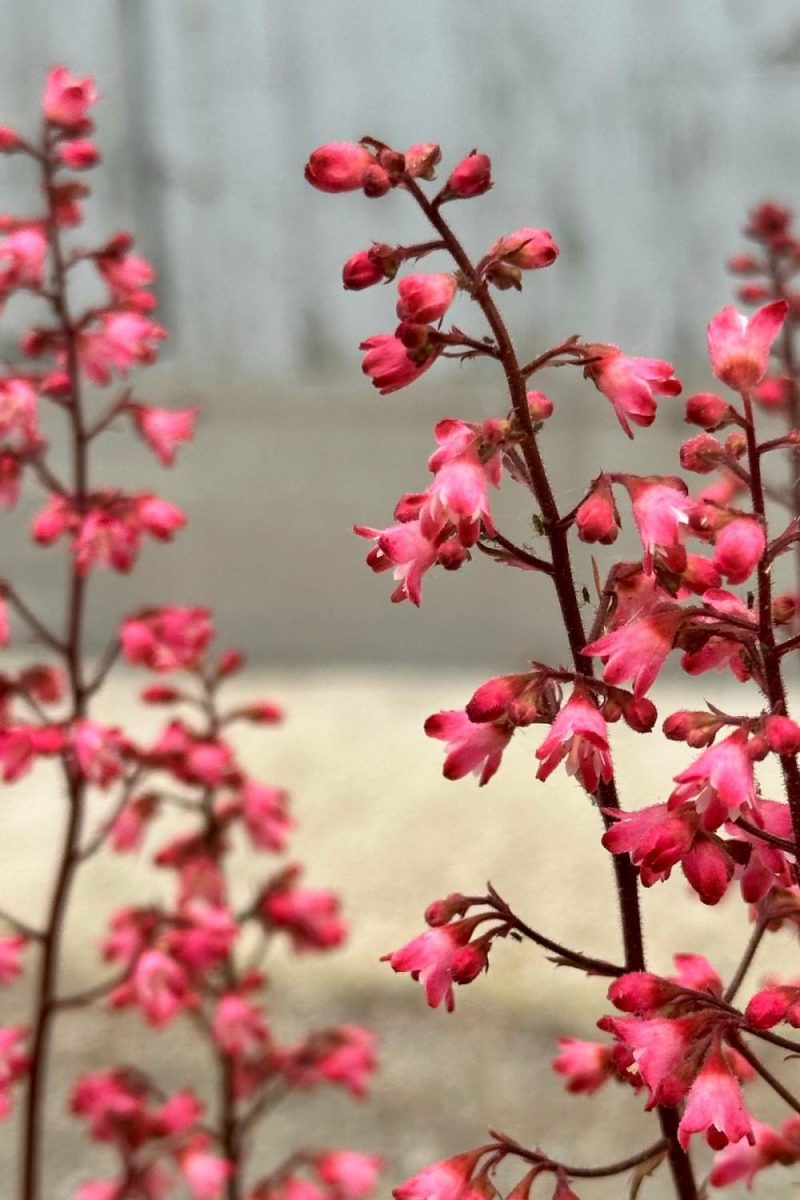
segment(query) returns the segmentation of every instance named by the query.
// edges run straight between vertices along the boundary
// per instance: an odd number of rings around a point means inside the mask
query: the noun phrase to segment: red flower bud
[[[554,408],[553,401],[546,395],[539,391],[529,391],[527,394],[527,399],[532,418],[534,422],[544,421],[551,416]]]
[[[386,278],[381,263],[371,258],[369,251],[359,251],[348,259],[343,268],[342,275],[344,287],[349,290],[361,290],[382,281]]]
[[[366,171],[374,162],[372,154],[361,145],[350,143],[329,143],[318,148],[311,155],[305,168],[305,178],[313,186],[319,190],[330,193],[336,193],[354,190],[362,186]]]
[[[491,163],[489,158],[484,154],[473,152],[461,161],[450,175],[444,193],[445,199],[460,198],[472,198],[482,194],[491,188]]]
[[[698,393],[688,398],[686,402],[686,411],[685,418],[688,423],[697,425],[706,430],[711,431],[716,429],[729,422],[732,415],[731,406],[722,398],[712,393]]]

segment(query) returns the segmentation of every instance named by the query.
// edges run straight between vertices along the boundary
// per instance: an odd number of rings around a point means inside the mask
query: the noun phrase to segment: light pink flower
[[[605,720],[594,703],[576,689],[554,720],[549,734],[536,752],[536,757],[541,760],[536,779],[546,780],[556,767],[564,760],[568,775],[576,775],[584,788],[593,795],[601,781],[608,782],[614,777]]]
[[[388,961],[396,973],[409,972],[414,980],[423,983],[429,1007],[435,1007],[444,1002],[448,1012],[454,1009],[453,983],[465,984],[473,981],[487,966],[487,952],[484,943],[470,941],[477,923],[476,918],[469,918],[454,923],[430,928],[393,953],[383,956],[382,961]]]
[[[683,387],[674,375],[674,370],[670,364],[656,359],[628,357],[614,345],[596,344],[586,348],[595,360],[584,367],[585,376],[592,379],[599,391],[611,401],[620,424],[629,438],[633,436],[629,422],[648,427],[655,419],[657,395],[679,395]]]
[[[456,780],[462,778],[471,772],[478,776],[481,787],[489,782],[499,767],[503,753],[515,729],[505,720],[490,722],[473,723],[464,710],[449,710],[432,715],[426,720],[424,728],[427,736],[448,742],[448,750],[443,769],[446,778]]]
[[[66,67],[60,65],[53,68],[48,72],[43,102],[44,113],[47,120],[68,130],[79,130],[86,124],[88,108],[100,98],[92,78],[71,75]]]
[[[712,370],[717,378],[738,392],[749,392],[763,379],[768,367],[770,349],[784,322],[788,311],[788,303],[783,299],[764,305],[749,319],[731,306],[726,306],[713,317],[708,327],[708,347]]]
[[[693,1134],[704,1133],[709,1146],[717,1150],[746,1138],[751,1144],[755,1139],[749,1115],[745,1107],[740,1083],[726,1062],[719,1044],[715,1044],[707,1056],[687,1095],[685,1108],[678,1129],[678,1139],[685,1150]]]
[[[603,678],[608,684],[617,685],[629,679],[633,680],[633,692],[636,697],[643,696],[656,679],[673,645],[675,636],[683,618],[682,610],[677,606],[671,606],[660,612],[656,611],[606,634],[585,647],[584,654],[600,656],[604,664]]]
[[[379,1173],[383,1165],[383,1160],[377,1156],[349,1150],[331,1150],[315,1155],[314,1165],[320,1180],[328,1187],[333,1189],[344,1200],[363,1200],[375,1190]]]
[[[457,281],[453,274],[430,274],[418,273],[403,277],[398,284],[398,294],[397,313],[399,320],[420,324],[434,324],[443,318],[455,297],[457,290]]]
[[[174,463],[178,447],[193,438],[198,408],[195,406],[184,409],[164,409],[137,404],[130,407],[138,430],[163,465],[169,466]]]

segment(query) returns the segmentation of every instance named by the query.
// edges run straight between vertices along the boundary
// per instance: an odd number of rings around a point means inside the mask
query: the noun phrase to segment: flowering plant
[[[189,1086],[167,1095],[154,1072],[116,1062],[75,1080],[70,1109],[117,1159],[114,1174],[81,1183],[74,1200],[157,1200],[179,1194],[210,1200],[363,1200],[373,1188],[379,1163],[374,1156],[346,1150],[295,1149],[261,1179],[253,1179],[249,1154],[258,1124],[288,1093],[327,1084],[364,1096],[374,1067],[373,1035],[355,1024],[318,1030],[292,1044],[280,1044],[264,1006],[263,954],[269,941],[284,938],[297,953],[329,951],[347,935],[335,893],[304,887],[298,863],[263,870],[256,886],[241,874],[241,858],[283,853],[294,824],[285,790],[252,777],[236,752],[235,728],[242,723],[273,726],[283,715],[273,701],[226,702],[225,685],[245,661],[235,650],[214,651],[212,615],[205,607],[149,607],[126,616],[99,664],[86,653],[89,587],[96,570],[131,571],[145,537],[168,543],[186,521],[181,509],[149,491],[128,491],[93,480],[94,450],[110,426],[124,423],[166,467],[194,433],[196,410],[155,408],[136,399],[127,379],[131,366],[153,362],[166,332],[154,319],[153,270],[121,232],[97,248],[66,244],[69,230],[80,225],[89,189],[81,174],[99,161],[89,113],[98,96],[93,82],[57,66],[47,75],[41,132],[35,141],[0,127],[0,149],[27,158],[40,174],[41,206],[33,215],[0,217],[0,300],[27,292],[45,306],[42,322],[23,336],[21,360],[0,375],[0,504],[13,509],[25,478],[46,493],[31,529],[39,546],[68,543],[64,629],[49,628],[7,579],[0,580],[0,641],[5,644],[17,622],[49,657],[0,674],[0,769],[6,785],[27,776],[45,759],[58,764],[65,803],[50,897],[42,924],[2,912],[0,984],[13,983],[28,956],[35,976],[31,1012],[0,1031],[0,1115],[7,1115],[21,1090],[19,1200],[40,1200],[55,1194],[42,1173],[54,1034],[71,1012],[91,1004],[135,1010],[154,1032],[182,1018],[209,1059],[204,1069],[214,1084],[213,1103]],[[64,989],[61,952],[76,875],[101,850],[130,854],[155,833],[159,816],[171,813],[184,823],[156,841],[154,861],[171,882],[160,896],[115,911],[102,947],[107,964],[97,983],[75,993]],[[153,676],[140,697],[169,714],[157,735],[143,739],[94,715],[94,701],[118,659]],[[42,432],[51,410],[67,422],[69,454]],[[73,278],[93,274],[95,302],[78,309]],[[86,396],[86,383],[105,388],[122,380],[121,393]]]
[[[391,525],[354,530],[372,543],[366,562],[375,573],[393,572],[395,602],[421,603],[423,579],[434,568],[461,570],[476,553],[542,578],[555,592],[564,635],[564,661],[520,663],[519,672],[483,682],[463,709],[429,716],[424,732],[445,743],[444,775],[453,780],[474,772],[482,786],[494,778],[511,738],[530,725],[546,726],[536,753],[539,781],[564,768],[600,813],[602,844],[612,857],[622,934],[622,954],[616,963],[567,947],[522,919],[494,887],[483,894],[452,894],[427,906],[425,931],[386,957],[392,968],[422,983],[430,1006],[454,1007],[455,986],[473,982],[486,968],[497,937],[531,942],[587,976],[606,976],[613,1013],[597,1013],[603,1041],[563,1036],[554,1065],[570,1092],[590,1094],[614,1080],[635,1091],[658,1122],[658,1138],[635,1153],[603,1165],[568,1162],[497,1131],[478,1148],[429,1166],[395,1190],[397,1200],[476,1200],[493,1195],[496,1168],[517,1163],[513,1200],[527,1200],[536,1181],[548,1180],[555,1200],[568,1200],[585,1181],[634,1173],[631,1196],[663,1161],[680,1200],[692,1200],[703,1192],[692,1157],[704,1142],[714,1153],[709,1180],[715,1188],[754,1178],[765,1167],[800,1162],[800,1099],[760,1056],[763,1042],[799,1052],[800,1042],[772,1031],[780,1022],[800,1026],[800,978],[781,975],[736,1004],[761,942],[766,936],[795,936],[800,920],[797,849],[800,844],[800,727],[789,714],[784,674],[787,658],[799,648],[800,582],[776,595],[784,558],[800,546],[800,400],[792,324],[800,313],[791,280],[800,263],[800,246],[782,209],[763,205],[748,228],[764,253],[736,258],[733,269],[754,278],[744,297],[761,305],[749,320],[730,306],[713,316],[707,332],[711,369],[722,390],[690,396],[685,419],[701,430],[681,447],[680,467],[707,478],[693,495],[681,475],[645,476],[602,468],[568,512],[559,503],[547,470],[540,433],[559,405],[531,383],[546,368],[575,368],[605,397],[627,438],[654,423],[659,397],[674,398],[683,390],[671,364],[572,336],[525,359],[518,354],[498,305],[497,290],[522,289],[530,272],[552,266],[559,251],[549,231],[528,226],[498,238],[480,258],[467,253],[444,206],[486,193],[492,185],[490,159],[474,151],[453,168],[442,187],[427,188],[442,157],[436,144],[414,145],[404,154],[371,137],[357,144],[333,143],[314,151],[305,170],[308,182],[325,192],[407,193],[433,236],[410,246],[380,242],[353,255],[344,266],[344,287],[355,290],[393,279],[409,263],[413,271],[399,279],[396,330],[365,339],[363,369],[383,395],[410,384],[442,358],[489,360],[500,369],[508,396],[502,411],[479,424],[450,416],[435,426],[428,487],[400,497]],[[695,704],[665,715],[662,734],[686,745],[690,755],[663,802],[637,810],[626,807],[618,794],[609,726],[621,720],[639,735],[651,734],[659,715],[648,693],[674,650],[689,677],[720,669],[750,688],[744,713]],[[707,959],[675,945],[675,972],[663,976],[646,969],[639,889],[663,882],[679,867],[699,901],[711,907],[736,888],[753,929],[738,967],[725,981]],[[490,497],[504,481],[518,490],[526,514],[532,503],[536,541],[519,545],[497,527]],[[628,507],[642,547],[637,559],[593,566],[594,602],[580,545],[613,545]],[[792,1112],[778,1129],[752,1115],[742,1087],[759,1076]],[[444,322],[459,291],[468,297],[488,327],[474,334]],[[770,799],[762,793],[758,765],[771,756],[780,766],[784,794]],[[758,425],[758,405],[781,408],[789,428],[765,440]],[[765,468],[780,449],[792,456],[791,486],[776,489]],[[417,272],[416,263],[437,252],[450,260],[436,273]],[[789,507],[789,521],[766,510],[772,493]],[[768,374],[774,352],[779,373]]]

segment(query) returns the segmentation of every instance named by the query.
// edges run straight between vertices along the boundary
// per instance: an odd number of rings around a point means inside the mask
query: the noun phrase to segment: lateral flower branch
[[[782,1021],[800,1027],[800,979],[770,980],[741,1010],[732,1006],[765,938],[800,928],[798,849],[800,845],[800,729],[788,710],[784,662],[800,645],[800,593],[776,586],[788,554],[797,554],[798,491],[765,478],[766,452],[788,451],[798,480],[798,381],[791,322],[800,312],[789,282],[800,261],[787,213],[767,204],[754,215],[748,232],[768,248],[764,259],[734,259],[733,270],[767,277],[755,300],[764,302],[750,319],[727,306],[708,325],[711,372],[724,390],[689,396],[685,419],[700,430],[680,447],[680,470],[710,477],[692,494],[682,475],[643,476],[602,467],[569,513],[559,509],[538,435],[559,407],[549,394],[531,388],[534,375],[552,367],[574,368],[603,396],[627,438],[654,423],[659,396],[674,398],[683,390],[671,364],[573,335],[520,359],[499,306],[498,292],[522,289],[534,271],[552,267],[560,252],[549,230],[527,226],[500,237],[477,260],[468,255],[445,206],[485,194],[492,187],[491,160],[475,150],[455,166],[441,186],[433,182],[442,153],[435,143],[415,145],[403,153],[370,136],[359,143],[331,143],[314,150],[306,167],[306,179],[321,192],[406,193],[432,234],[424,255],[446,256],[438,272],[416,270],[416,250],[381,242],[350,257],[343,274],[350,291],[397,279],[397,327],[364,340],[363,370],[383,396],[411,384],[443,357],[488,357],[503,371],[506,410],[478,423],[451,416],[436,423],[428,487],[402,496],[387,527],[358,525],[354,532],[372,543],[366,562],[374,572],[393,574],[392,601],[421,605],[423,580],[433,569],[461,570],[478,550],[498,563],[541,575],[555,589],[568,663],[530,662],[480,685],[463,709],[429,716],[424,732],[446,744],[444,775],[455,780],[473,772],[484,786],[497,772],[510,739],[530,725],[547,727],[535,754],[541,781],[563,766],[600,810],[602,846],[613,856],[622,938],[619,966],[562,946],[514,913],[492,888],[484,897],[456,894],[428,905],[425,931],[385,959],[423,985],[430,1005],[454,1008],[454,986],[470,983],[486,969],[495,939],[510,936],[554,952],[556,962],[612,978],[608,998],[618,1012],[598,1019],[605,1041],[562,1037],[554,1066],[571,1092],[589,1094],[614,1080],[641,1094],[660,1126],[657,1142],[608,1166],[569,1165],[499,1134],[488,1144],[425,1169],[395,1190],[396,1200],[475,1200],[494,1196],[497,1165],[518,1160],[525,1172],[509,1196],[526,1200],[540,1179],[548,1179],[555,1200],[573,1198],[572,1181],[635,1172],[635,1190],[663,1162],[679,1200],[696,1200],[703,1192],[689,1151],[698,1140],[715,1152],[708,1183],[721,1188],[776,1164],[800,1163],[800,1122],[794,1113],[776,1130],[751,1115],[741,1088],[757,1077],[795,1110],[792,1082],[777,1078],[755,1053],[758,1040],[789,1044],[771,1029]],[[651,734],[660,716],[648,692],[674,651],[687,677],[722,669],[750,688],[744,713],[727,714],[711,705],[686,707],[663,717],[662,734],[694,751],[664,802],[632,811],[618,796],[608,727],[621,719],[637,734]],[[674,948],[675,974],[661,977],[646,970],[639,891],[666,880],[678,866],[701,903],[714,906],[736,884],[754,929],[728,985],[704,957]],[[588,567],[580,545],[612,546],[628,511],[641,543],[640,559],[593,567],[598,601],[586,624]],[[519,546],[496,525],[490,496],[505,481],[516,490],[537,534],[535,544]],[[769,404],[787,414],[787,429],[777,437],[762,438],[755,407]],[[783,795],[763,796],[757,765],[772,755],[781,767]],[[482,325],[467,332],[446,322],[459,294],[469,299]],[[789,520],[775,520],[773,498],[789,507]],[[780,378],[768,373],[773,354]]]
[[[132,571],[145,538],[168,543],[186,522],[182,510],[152,492],[96,483],[107,429],[124,426],[167,468],[194,433],[196,409],[159,408],[140,401],[127,381],[131,368],[153,362],[167,331],[154,320],[153,267],[133,252],[131,235],[120,231],[96,248],[68,245],[69,232],[80,227],[89,190],[84,173],[100,161],[89,113],[98,97],[93,81],[56,66],[47,76],[40,133],[33,140],[0,126],[0,151],[27,158],[38,175],[42,202],[32,214],[0,217],[0,302],[26,292],[43,303],[42,322],[23,335],[19,365],[5,365],[0,378],[0,505],[12,510],[27,479],[46,494],[30,530],[39,547],[66,543],[67,572],[55,563],[53,594],[66,577],[62,622],[52,630],[9,580],[0,580],[0,644],[18,632],[21,656],[31,642],[48,657],[0,674],[0,773],[11,786],[48,760],[60,769],[62,824],[55,811],[47,820],[56,863],[41,924],[0,911],[0,985],[13,984],[28,957],[34,995],[28,1011],[20,1000],[17,1023],[0,1028],[0,1118],[19,1100],[19,1172],[4,1185],[3,1196],[42,1200],[66,1192],[51,1151],[53,1061],[78,1009],[136,1010],[151,1038],[180,1019],[213,1087],[165,1092],[155,1072],[117,1061],[73,1081],[70,1108],[114,1162],[113,1174],[88,1178],[70,1194],[76,1200],[267,1200],[364,1200],[374,1188],[380,1161],[362,1151],[305,1147],[275,1155],[276,1168],[257,1177],[252,1154],[260,1123],[289,1093],[329,1085],[363,1097],[375,1065],[373,1034],[359,1025],[337,1025],[282,1044],[263,1003],[268,981],[261,966],[268,942],[285,939],[295,953],[330,952],[347,937],[336,894],[304,886],[299,863],[280,861],[295,824],[286,791],[252,776],[236,751],[235,732],[242,723],[275,726],[283,715],[271,699],[233,703],[224,693],[245,662],[236,650],[214,651],[212,613],[202,606],[151,606],[125,616],[98,665],[86,649],[91,583],[97,570]],[[167,886],[148,885],[147,899],[112,913],[96,981],[70,993],[63,983],[62,961],[76,875],[97,853],[132,854],[153,838],[154,863]],[[118,661],[152,674],[140,700],[168,714],[161,728],[145,740],[95,715],[92,704]],[[76,307],[76,273],[92,273],[95,296],[88,308]],[[63,457],[58,421],[66,425],[67,465],[60,480],[52,463]],[[242,852],[257,866],[243,880]],[[57,432],[46,440],[41,421]]]

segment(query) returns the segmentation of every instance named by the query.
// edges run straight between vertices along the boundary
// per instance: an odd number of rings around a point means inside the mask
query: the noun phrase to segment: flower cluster
[[[175,1194],[201,1200],[254,1200],[305,1191],[308,1200],[363,1200],[374,1188],[379,1162],[374,1156],[340,1149],[277,1154],[275,1169],[255,1179],[249,1152],[253,1133],[271,1108],[291,1092],[327,1085],[364,1097],[376,1064],[373,1034],[359,1025],[334,1025],[293,1040],[281,1039],[265,1003],[264,949],[276,939],[303,953],[331,951],[347,937],[336,894],[304,885],[301,865],[282,860],[295,824],[285,789],[253,776],[241,760],[235,737],[242,723],[274,726],[283,716],[273,700],[225,703],[221,691],[245,664],[238,651],[215,652],[212,613],[201,606],[148,606],[124,617],[99,662],[86,653],[92,618],[87,600],[96,570],[131,571],[145,536],[166,543],[185,525],[185,515],[166,498],[93,478],[104,466],[94,449],[111,425],[124,426],[167,468],[194,433],[196,409],[157,408],[138,399],[127,376],[134,366],[153,362],[166,332],[153,318],[155,273],[122,232],[95,248],[70,243],[65,234],[82,223],[86,171],[99,162],[89,113],[98,96],[93,81],[56,66],[46,77],[41,135],[35,143],[6,127],[0,128],[0,151],[26,157],[39,174],[41,201],[33,213],[0,221],[0,302],[24,291],[41,302],[42,322],[22,335],[18,365],[4,361],[0,383],[0,504],[12,509],[26,480],[46,495],[30,529],[35,546],[67,545],[62,633],[47,625],[7,579],[0,580],[0,642],[22,650],[25,638],[36,643],[46,659],[0,673],[0,769],[4,783],[15,782],[46,762],[61,775],[64,820],[52,815],[56,850],[52,894],[38,928],[5,910],[0,916],[0,985],[12,986],[25,971],[32,976],[25,1017],[0,1029],[0,1116],[7,1116],[20,1091],[20,1197],[44,1200],[43,1161],[49,1142],[49,1081],[63,1016],[80,1007],[134,1011],[152,1035],[183,1017],[208,1065],[185,1089],[167,1095],[156,1074],[118,1062],[79,1077],[71,1088],[71,1108],[93,1139],[114,1153],[114,1172],[88,1178],[73,1194],[76,1200],[163,1200]],[[95,984],[70,994],[59,965],[75,874],[101,851],[127,855],[148,847],[163,884],[111,914]],[[160,730],[146,738],[96,716],[93,703],[109,672],[118,661],[152,673],[141,700],[164,715]],[[94,272],[99,304],[78,308],[73,272]],[[41,431],[57,428],[48,411],[64,414],[67,451]],[[242,853],[263,868],[247,888],[240,863]],[[204,1094],[204,1074],[217,1081],[213,1098]],[[161,832],[161,817],[169,814],[171,833]]]
[[[603,465],[570,511],[562,511],[549,477],[539,430],[559,413],[558,400],[535,386],[546,368],[573,368],[604,397],[627,438],[654,424],[661,396],[672,406],[683,388],[671,363],[573,335],[525,360],[518,354],[498,305],[497,291],[522,288],[525,271],[553,265],[559,252],[550,232],[531,225],[496,240],[481,258],[467,253],[443,205],[482,195],[492,183],[489,159],[474,152],[430,188],[442,154],[436,145],[399,152],[369,137],[360,143],[323,145],[310,158],[305,177],[323,191],[405,192],[429,228],[430,240],[403,247],[383,242],[350,258],[343,271],[347,288],[396,281],[398,328],[365,341],[363,369],[383,395],[409,385],[438,361],[483,359],[496,365],[508,391],[506,409],[476,425],[454,416],[436,425],[428,488],[402,496],[388,528],[358,526],[354,532],[375,542],[366,560],[374,572],[392,570],[396,585],[391,599],[421,605],[422,577],[435,566],[456,570],[477,554],[544,578],[554,591],[565,640],[554,662],[530,661],[481,685],[463,709],[438,712],[425,722],[425,733],[445,743],[444,775],[455,780],[473,772],[484,785],[496,775],[513,735],[533,724],[547,727],[530,761],[538,780],[572,775],[603,817],[602,844],[613,858],[622,927],[622,963],[610,963],[564,946],[525,923],[497,894],[447,897],[427,910],[428,929],[386,959],[424,985],[429,1004],[453,1009],[455,984],[468,984],[484,970],[496,936],[534,943],[585,974],[612,977],[610,1000],[627,1015],[601,1018],[610,1043],[565,1036],[555,1066],[573,1093],[593,1093],[610,1077],[629,1083],[657,1113],[661,1138],[640,1153],[607,1167],[571,1167],[498,1134],[490,1145],[427,1168],[394,1192],[399,1200],[458,1200],[494,1194],[490,1178],[500,1162],[517,1157],[531,1168],[511,1195],[525,1198],[538,1175],[552,1173],[558,1197],[572,1196],[570,1180],[640,1172],[631,1194],[663,1158],[680,1200],[696,1200],[701,1192],[688,1151],[696,1133],[717,1153],[710,1182],[721,1187],[775,1164],[796,1162],[796,1118],[774,1131],[745,1109],[740,1083],[757,1075],[799,1112],[800,1100],[757,1058],[752,1038],[800,1046],[771,1032],[777,1022],[800,1026],[800,982],[795,978],[770,979],[742,1013],[732,1003],[764,936],[799,925],[800,727],[790,715],[784,672],[785,657],[800,648],[800,577],[783,593],[777,587],[793,558],[800,569],[800,367],[793,340],[800,309],[792,281],[800,265],[800,246],[787,211],[767,203],[754,212],[747,230],[759,253],[732,259],[731,270],[751,278],[740,298],[758,307],[750,317],[728,305],[710,319],[706,341],[714,389],[688,396],[683,413],[694,431],[679,449],[680,474],[641,475]],[[735,879],[754,927],[749,945],[727,987],[702,956],[677,954],[677,976],[663,979],[646,971],[638,887],[664,882],[678,865],[701,902],[717,905]],[[662,734],[690,751],[659,803],[628,810],[618,794],[612,747],[614,722],[646,735],[659,723],[657,684],[669,663],[691,678],[714,670],[750,690],[739,712],[695,704],[661,716]],[[491,506],[492,491],[504,485],[515,491],[536,537],[521,545],[503,531]],[[631,561],[587,562],[582,549],[612,546],[628,520],[642,549]],[[485,324],[473,332],[447,322],[459,292]],[[763,437],[757,419],[769,407],[784,413],[787,427],[777,437]],[[780,449],[791,456],[791,484],[779,487],[767,472]],[[778,766],[783,794],[763,794],[760,765],[768,759]],[[402,274],[404,265],[436,253],[445,260],[435,274]],[[776,521],[768,497],[788,508],[788,521]]]

